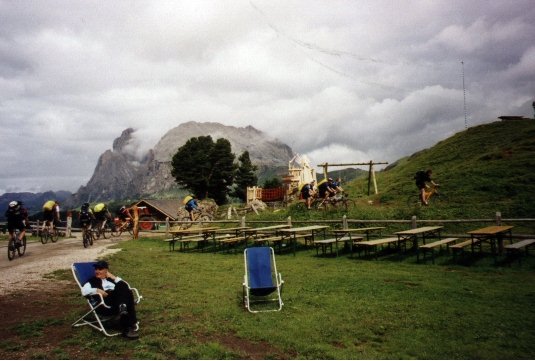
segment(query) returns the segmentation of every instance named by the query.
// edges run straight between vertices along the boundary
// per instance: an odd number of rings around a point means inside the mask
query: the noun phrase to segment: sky
[[[393,162],[472,126],[497,121],[500,115],[518,115],[533,118],[535,93],[535,8],[533,0],[421,0],[357,0],[353,1],[323,0],[105,1],[69,0],[62,1],[0,0],[0,124],[2,148],[0,155],[0,194],[7,192],[62,190],[74,191],[89,181],[100,156],[126,128],[135,127],[137,151],[142,152],[153,147],[167,131],[187,121],[214,122],[240,127],[251,126],[289,145],[295,152],[308,157],[313,165],[329,163]]]

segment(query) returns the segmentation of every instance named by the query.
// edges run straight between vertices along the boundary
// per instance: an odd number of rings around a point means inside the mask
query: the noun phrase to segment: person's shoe
[[[137,331],[134,327],[130,327],[123,333],[124,337],[131,339],[135,339],[139,338],[139,335]]]
[[[119,307],[119,315],[122,316],[127,315],[128,313],[126,304],[120,304]]]

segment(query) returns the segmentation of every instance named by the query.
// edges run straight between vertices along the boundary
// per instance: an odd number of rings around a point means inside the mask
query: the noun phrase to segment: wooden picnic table
[[[370,232],[384,229],[386,227],[365,227],[363,228],[336,229],[332,231],[335,236],[336,250],[338,256],[338,242],[342,241],[346,244],[349,244],[351,255],[352,258],[353,254],[353,248],[354,242],[362,241],[364,237],[352,235],[355,233],[362,234],[366,234],[366,240],[369,240],[369,234]]]
[[[339,229],[331,231],[336,235],[337,234],[342,236],[346,234],[350,236],[352,233],[356,233],[365,234],[366,238],[366,240],[369,240],[370,234],[372,232],[382,230],[386,228],[387,227],[365,227],[361,228],[357,228]]]
[[[295,255],[295,250],[297,242],[298,235],[304,233],[308,235],[309,233],[313,244],[315,237],[315,235],[320,232],[323,232],[323,238],[325,239],[326,230],[330,226],[320,225],[314,225],[312,226],[296,227],[281,229],[280,228],[279,232],[285,235],[285,239],[288,239],[292,245],[293,254]]]
[[[489,226],[486,227],[466,232],[471,235],[472,245],[472,252],[475,244],[485,242],[490,244],[492,254],[496,257],[497,254],[503,254],[503,242],[504,236],[508,236],[511,244],[512,242],[512,231],[513,226]]]
[[[239,226],[241,227],[222,228],[218,228],[216,231],[216,233],[225,233],[234,232],[236,237],[237,237],[241,234],[245,234],[245,231],[249,229],[250,229],[250,227],[244,226],[245,227]]]
[[[424,245],[426,243],[426,239],[435,237],[440,239],[440,232],[443,228],[443,226],[427,226],[425,227],[420,227],[402,231],[397,232],[393,233],[396,234],[398,238],[398,249],[402,243],[406,244],[407,241],[412,241],[414,250],[418,248],[418,236],[421,236]]]
[[[276,225],[253,228],[249,228],[243,232],[245,236],[246,240],[246,246],[247,244],[247,240],[252,237],[253,238],[257,238],[259,234],[269,233],[273,233],[278,234],[280,230],[285,228],[289,228],[290,226],[286,224],[287,225]]]
[[[204,245],[211,237],[214,241],[214,246],[216,246],[215,241],[215,233],[221,228],[215,227],[200,227],[196,228],[192,227],[187,229],[180,229],[170,230],[169,232],[172,236],[171,242],[173,243],[173,251],[174,249],[174,243],[179,241],[181,245],[181,250],[183,247],[183,243],[192,242],[197,242],[204,250]],[[183,242],[180,242],[183,237],[186,236],[191,236],[193,235],[198,235],[201,237],[195,240],[189,238]]]

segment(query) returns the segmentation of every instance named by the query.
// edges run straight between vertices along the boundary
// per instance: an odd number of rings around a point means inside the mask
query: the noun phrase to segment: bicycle
[[[127,232],[131,235],[133,235],[133,221],[129,218],[128,218],[124,221],[119,220],[121,219],[116,218],[114,227],[111,228],[110,232],[112,237],[116,237],[120,236],[123,232]]]
[[[18,242],[19,236],[21,231],[17,229],[13,231],[13,236],[9,238],[7,250],[8,248],[8,257],[9,261],[13,260],[16,254],[18,253],[19,257],[23,256],[25,254],[26,246],[27,243],[26,236],[23,237],[21,242]]]
[[[105,220],[98,221],[95,225],[94,232],[96,239],[98,239],[102,236],[105,240],[107,237],[107,233],[111,234],[112,230],[109,226],[107,219],[103,219]]]
[[[444,203],[448,201],[448,197],[442,193],[438,192],[438,186],[431,185],[424,190],[424,198],[428,204]],[[407,207],[418,207],[423,206],[419,194],[412,194],[407,199]]]
[[[86,226],[82,228],[82,239],[84,248],[87,248],[90,244],[92,247],[94,240],[94,232],[95,232],[90,226]]]
[[[323,204],[319,204],[318,207],[319,208],[323,207],[326,211],[329,207],[337,209],[340,208],[345,211],[348,211],[348,209],[355,206],[355,202],[349,198],[348,194],[342,191],[341,193],[333,195],[323,202]]]
[[[42,244],[46,244],[47,243],[49,239],[54,243],[55,241],[56,243],[59,238],[59,233],[56,227],[48,221],[46,221],[45,227],[39,233],[40,240]]]
[[[193,219],[192,221],[189,215],[190,214],[182,216],[180,220],[181,222],[179,228],[180,229],[187,229],[191,227],[194,222],[209,222],[213,220],[213,215],[203,210],[197,209],[192,210]]]

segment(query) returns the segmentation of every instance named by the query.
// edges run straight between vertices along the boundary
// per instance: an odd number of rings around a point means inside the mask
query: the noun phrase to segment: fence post
[[[69,211],[67,216],[66,227],[66,237],[69,237],[69,239],[72,235],[72,216]]]
[[[411,219],[411,227],[414,228],[412,229],[417,228],[417,218],[414,214]]]
[[[288,224],[291,228],[292,226],[291,216],[288,216],[287,221]]]
[[[497,226],[500,226],[501,224],[502,217],[501,216],[501,212],[497,211],[495,215],[495,221]]]
[[[165,222],[166,233],[166,237],[170,236],[169,235],[170,229],[169,217],[166,217]]]
[[[245,227],[246,222],[245,221],[245,216],[242,216],[241,219],[241,224],[240,222],[241,227]]]
[[[344,214],[342,219],[343,227],[344,230],[348,229],[348,227],[347,216]]]

